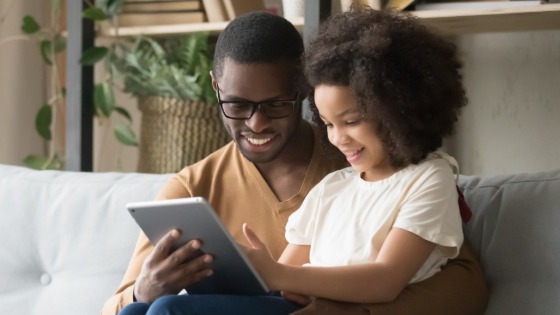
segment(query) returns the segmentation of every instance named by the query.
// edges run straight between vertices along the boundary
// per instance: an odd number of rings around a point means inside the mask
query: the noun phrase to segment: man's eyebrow
[[[254,101],[241,97],[233,95],[224,95],[222,90],[220,90],[221,97],[223,102],[229,102],[227,101],[238,102],[248,102],[259,103],[275,101],[281,100],[285,100],[291,97],[283,96],[275,96],[265,99],[258,101]]]

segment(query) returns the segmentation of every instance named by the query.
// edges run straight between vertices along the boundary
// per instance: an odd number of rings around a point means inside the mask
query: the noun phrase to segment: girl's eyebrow
[[[354,108],[349,108],[341,112],[336,114],[335,117],[342,117],[349,114],[355,114],[353,113],[359,114],[359,110]],[[326,120],[324,116],[320,114],[319,113],[319,117],[324,120]]]

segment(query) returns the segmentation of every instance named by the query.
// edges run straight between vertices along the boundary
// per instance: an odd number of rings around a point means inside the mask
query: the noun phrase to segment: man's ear
[[[217,83],[216,78],[215,78],[213,73],[211,69],[210,72],[209,72],[212,79],[212,86],[215,92],[216,90],[217,92]]]

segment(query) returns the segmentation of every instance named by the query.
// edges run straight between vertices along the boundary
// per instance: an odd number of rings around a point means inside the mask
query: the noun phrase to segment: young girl
[[[310,192],[299,210],[290,217],[286,229],[286,237],[289,244],[278,262],[273,261],[266,248],[248,227],[243,228],[251,247],[246,252],[271,289],[292,293],[284,296],[297,301],[306,296],[319,297],[350,302],[379,303],[393,301],[409,283],[425,280],[440,270],[447,260],[456,256],[463,241],[463,235],[455,179],[456,164],[452,158],[436,151],[442,144],[443,137],[449,135],[461,109],[466,101],[455,47],[433,34],[409,15],[377,11],[354,6],[351,11],[331,18],[322,25],[317,36],[311,43],[305,55],[306,74],[311,85],[315,88],[312,103],[314,118],[324,128],[329,141],[345,156],[351,167],[329,174]]]

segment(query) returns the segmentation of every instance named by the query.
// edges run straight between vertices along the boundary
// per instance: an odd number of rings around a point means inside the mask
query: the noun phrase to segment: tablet
[[[203,197],[193,197],[179,199],[130,203],[125,206],[131,215],[146,235],[152,244],[156,244],[166,233],[175,228],[181,230],[181,236],[178,246],[186,243],[191,240],[196,239],[201,240],[201,250],[206,253],[212,254],[214,258],[212,263],[213,275],[185,289],[188,294],[227,294],[250,295],[265,295],[270,291],[248,259],[224,226],[209,203]]]

